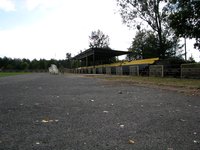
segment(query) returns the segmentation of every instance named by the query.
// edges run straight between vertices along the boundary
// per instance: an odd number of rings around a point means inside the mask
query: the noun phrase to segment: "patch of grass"
[[[104,79],[112,81],[122,81],[127,83],[144,84],[152,85],[163,86],[181,87],[188,88],[192,88],[199,89],[200,87],[200,79],[186,79],[174,78],[170,78],[152,77],[134,76],[122,76],[108,75],[96,76],[94,75],[93,77]]]
[[[12,76],[24,74],[27,74],[29,72],[0,72],[0,77]]]

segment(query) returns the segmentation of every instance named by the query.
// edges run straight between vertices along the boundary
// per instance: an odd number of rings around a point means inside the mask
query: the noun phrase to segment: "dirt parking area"
[[[64,75],[50,75],[46,73],[38,73],[34,74],[27,74],[0,78],[0,149],[3,150],[95,150],[153,150],[200,150],[200,96],[190,95],[155,87],[148,87],[119,83],[116,84],[112,82],[108,83],[101,79],[93,78],[77,75],[70,74]]]

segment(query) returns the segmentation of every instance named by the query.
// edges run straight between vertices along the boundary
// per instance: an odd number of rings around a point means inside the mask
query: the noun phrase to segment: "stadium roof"
[[[128,54],[131,52],[123,51],[113,50],[109,48],[91,48],[79,54],[74,57],[73,58],[73,59],[78,60],[85,61],[85,65],[88,66],[88,64],[92,64],[93,66],[102,63],[100,64],[104,63],[114,57],[123,55]]]

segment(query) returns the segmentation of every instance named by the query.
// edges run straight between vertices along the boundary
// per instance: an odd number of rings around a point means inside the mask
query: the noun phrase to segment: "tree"
[[[43,59],[41,59],[38,61],[39,69],[43,69],[47,70],[49,66],[48,67],[47,60]]]
[[[71,57],[72,59],[71,53],[66,53],[66,65],[61,65],[64,66],[67,68],[71,68],[71,64],[72,62]]]
[[[187,61],[187,63],[196,63],[196,62],[193,57],[192,54]]]
[[[30,64],[30,69],[35,70],[39,69],[39,64],[38,60],[34,59],[33,59]]]
[[[89,47],[92,48],[109,48],[109,36],[104,34],[102,31],[98,30],[97,31],[93,31],[91,32],[91,36],[89,36],[89,41],[90,39],[89,43]]]
[[[131,58],[138,59],[142,59],[155,57],[159,57],[158,54],[158,48],[157,46],[158,44],[156,36],[152,33],[154,32],[148,31],[143,30],[138,32],[137,31],[135,38],[134,37],[130,48],[128,49],[133,53],[129,54],[130,59]]]
[[[158,53],[159,57],[164,58],[165,58],[166,49],[165,44],[165,40],[168,33],[169,35],[170,33],[168,28],[167,19],[168,16],[166,7],[163,5],[166,5],[166,0],[116,0],[118,5],[120,9],[119,10],[124,23],[126,24],[130,27],[131,26],[137,27],[137,30],[141,28],[142,23],[146,23],[155,33],[158,39]],[[168,32],[166,35],[166,31],[168,31]]]
[[[71,58],[71,53],[66,53],[66,60],[70,60],[72,57]]]
[[[148,58],[159,57],[159,45],[158,38],[154,32],[149,30],[150,31],[143,30],[141,30],[137,32],[135,38],[134,38],[130,48],[129,47],[129,51],[133,52],[129,55],[130,58],[139,59],[144,58],[142,59]],[[176,55],[177,48],[178,44],[176,44],[176,39],[175,39],[171,41],[165,38],[165,36],[163,36],[163,47],[166,49],[165,54],[165,58],[168,58]]]
[[[171,27],[175,30],[175,34],[180,37],[189,38],[195,38],[196,40],[196,44],[195,42],[194,47],[199,49],[200,51],[200,2],[197,0],[171,0],[169,4],[168,5],[168,10],[170,14],[169,18],[170,26]]]

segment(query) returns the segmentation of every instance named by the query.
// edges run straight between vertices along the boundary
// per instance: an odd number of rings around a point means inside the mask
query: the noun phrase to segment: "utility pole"
[[[185,62],[187,60],[187,56],[186,43],[186,37],[184,38],[185,46]]]

